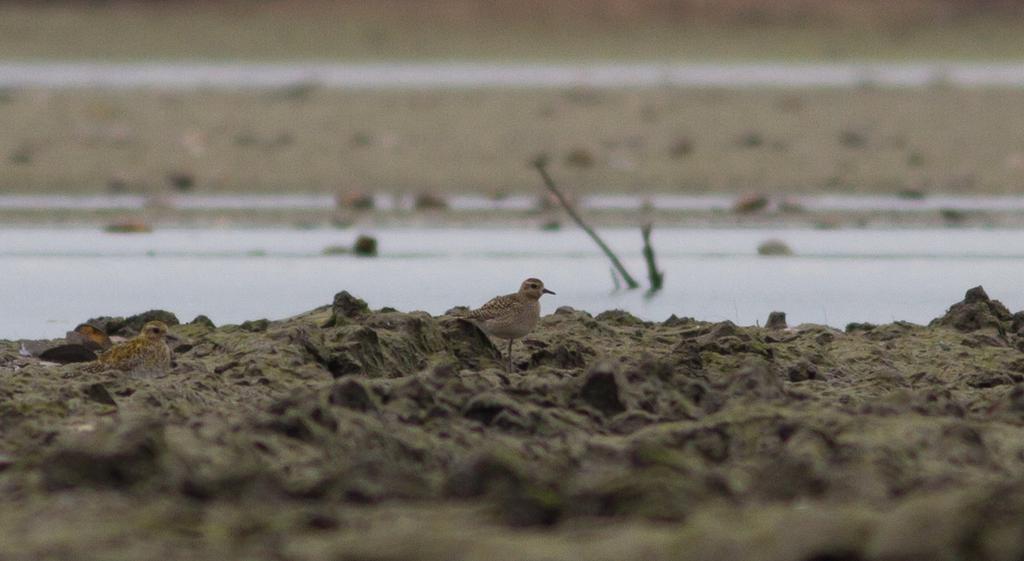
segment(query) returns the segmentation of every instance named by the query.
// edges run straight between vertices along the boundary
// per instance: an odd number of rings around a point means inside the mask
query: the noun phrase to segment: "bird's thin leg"
[[[508,373],[512,373],[513,369],[512,352],[512,348],[513,340],[509,338],[508,353],[508,360],[509,358],[508,366]]]

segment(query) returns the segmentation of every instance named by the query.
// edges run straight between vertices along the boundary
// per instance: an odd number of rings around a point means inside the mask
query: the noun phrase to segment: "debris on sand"
[[[360,211],[371,210],[375,207],[375,199],[372,193],[359,190],[347,190],[349,191],[340,192],[335,195],[335,203],[340,208]]]
[[[104,231],[110,233],[149,233],[153,231],[152,225],[142,220],[136,219],[126,219],[109,223],[104,227]]]
[[[565,163],[569,166],[584,169],[589,168],[594,166],[596,162],[595,157],[590,149],[578,147],[570,150],[565,156]]]
[[[807,209],[799,199],[790,197],[787,197],[778,202],[778,212],[786,214],[801,214],[807,212]]]
[[[413,205],[416,210],[446,210],[449,206],[447,199],[441,195],[427,191],[415,194]]]
[[[765,210],[769,207],[770,200],[768,196],[763,194],[749,194],[737,198],[732,207],[733,212],[739,214],[750,214],[760,212]]]
[[[195,176],[192,173],[184,171],[174,171],[167,174],[166,179],[169,185],[175,190],[179,192],[188,192],[193,190],[196,184]]]
[[[695,149],[695,144],[689,137],[681,136],[675,139],[671,144],[668,150],[669,156],[673,159],[681,159],[693,153]]]
[[[752,131],[744,134],[737,138],[736,141],[737,146],[750,149],[758,148],[765,144],[765,138],[760,132]]]

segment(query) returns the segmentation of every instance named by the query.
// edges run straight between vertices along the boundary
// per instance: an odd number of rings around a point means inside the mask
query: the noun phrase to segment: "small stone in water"
[[[789,256],[794,254],[792,250],[785,242],[773,238],[772,240],[768,240],[760,244],[757,249],[759,255],[766,256]]]
[[[370,236],[362,235],[357,238],[352,250],[355,255],[360,256],[376,256],[378,253],[378,243],[376,238]]]

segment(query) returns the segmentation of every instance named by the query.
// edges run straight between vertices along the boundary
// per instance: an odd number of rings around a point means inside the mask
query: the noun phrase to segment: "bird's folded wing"
[[[470,319],[479,320],[490,320],[499,317],[505,313],[513,303],[513,295],[497,296],[487,302],[479,308],[470,312],[466,317]]]

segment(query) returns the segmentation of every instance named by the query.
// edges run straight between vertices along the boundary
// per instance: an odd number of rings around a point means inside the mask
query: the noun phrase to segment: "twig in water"
[[[648,293],[653,293],[658,291],[663,287],[664,272],[658,270],[655,260],[654,251],[650,241],[652,225],[648,223],[640,227],[644,242],[643,253],[646,262],[650,286]]]
[[[546,170],[547,158],[541,155],[532,162],[540,174],[546,187],[556,198],[572,219],[589,235],[608,257],[630,290],[640,287],[638,283],[626,270],[618,258],[600,238],[593,229],[586,224],[559,190]]]

